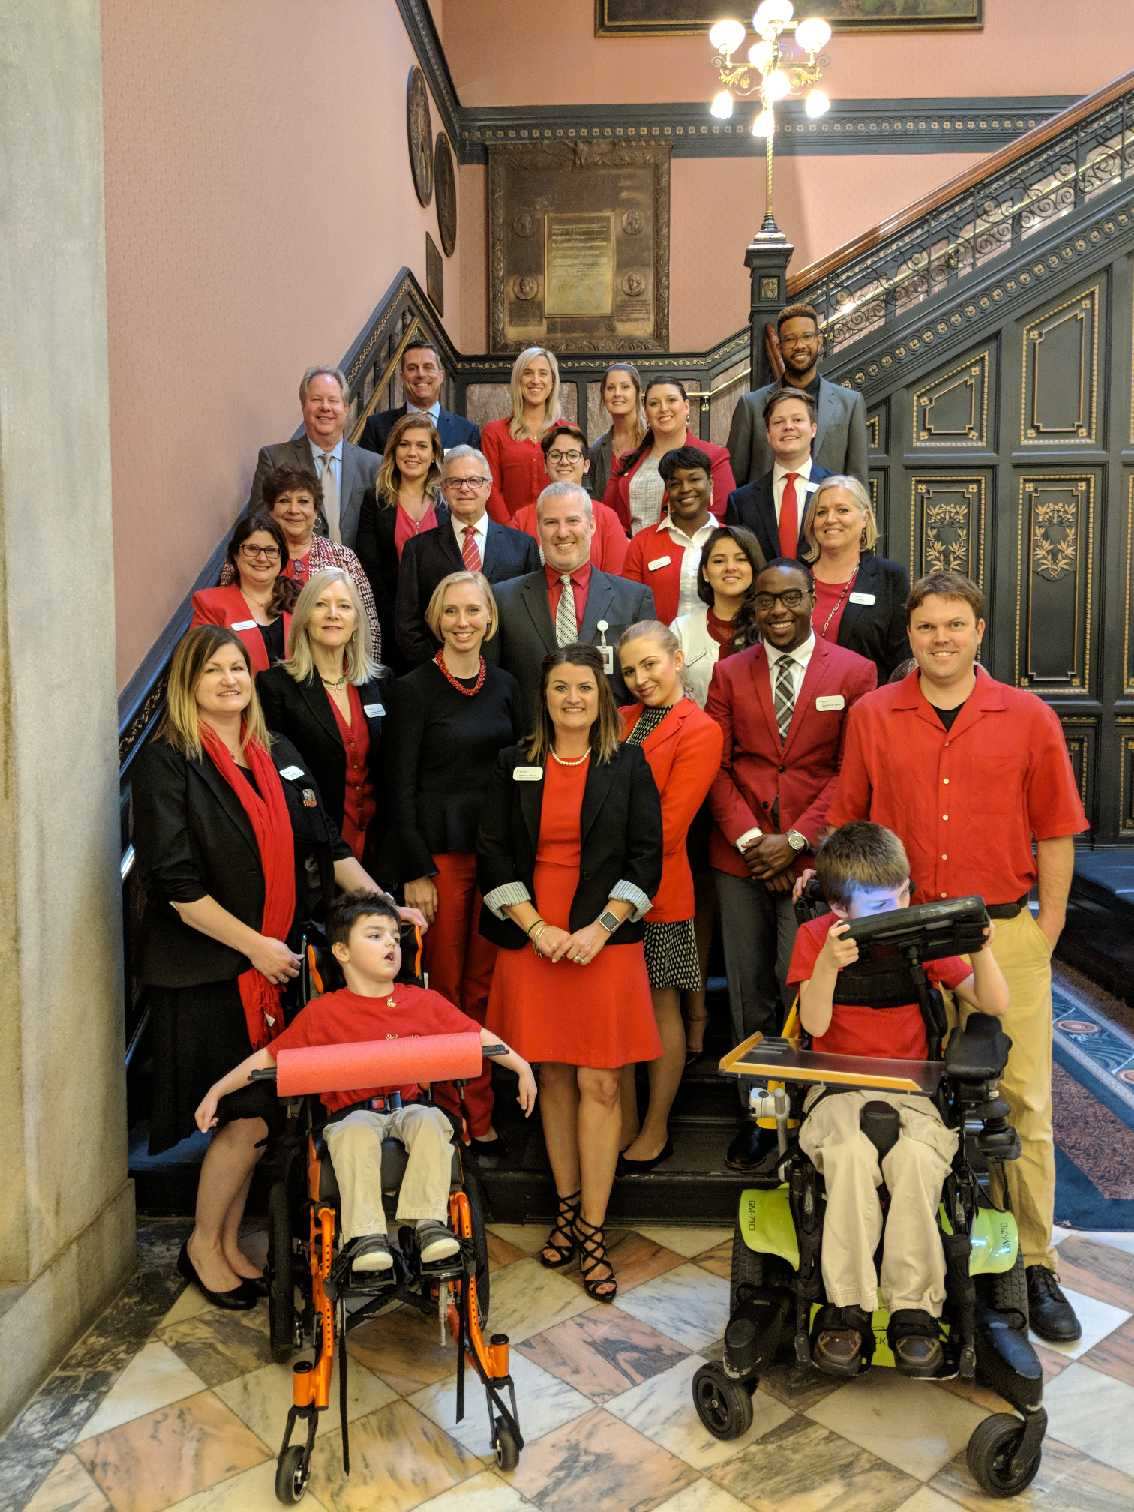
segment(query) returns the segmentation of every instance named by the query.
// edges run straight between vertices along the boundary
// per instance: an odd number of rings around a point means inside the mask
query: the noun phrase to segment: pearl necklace
[[[581,765],[589,759],[591,752],[588,750],[581,756],[577,758],[566,758],[560,757],[554,750],[550,750],[550,754],[553,760],[562,767],[577,767]]]

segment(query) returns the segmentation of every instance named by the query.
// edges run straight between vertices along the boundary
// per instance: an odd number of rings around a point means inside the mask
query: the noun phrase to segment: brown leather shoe
[[[824,1309],[817,1320],[819,1326],[814,1338],[812,1357],[814,1365],[824,1373],[841,1377],[855,1376],[865,1367],[864,1352],[866,1341],[871,1329],[871,1320],[864,1310],[858,1307],[836,1308],[831,1306]]]
[[[944,1361],[939,1321],[924,1310],[902,1309],[892,1315],[888,1327],[889,1341],[897,1369],[904,1375],[917,1378],[933,1378],[941,1373]]]

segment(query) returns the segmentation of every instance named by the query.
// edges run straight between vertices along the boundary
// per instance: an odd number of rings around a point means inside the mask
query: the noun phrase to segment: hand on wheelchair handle
[[[857,942],[846,936],[851,924],[846,920],[841,919],[833,925],[828,933],[820,954],[828,957],[830,965],[837,971],[857,962],[860,954]]]
[[[799,903],[806,888],[815,875],[815,868],[806,868],[798,877],[793,888],[792,897],[793,904]]]

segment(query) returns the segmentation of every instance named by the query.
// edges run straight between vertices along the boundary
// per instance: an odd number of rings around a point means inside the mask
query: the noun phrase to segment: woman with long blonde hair
[[[546,464],[540,443],[549,426],[560,417],[560,375],[556,356],[544,347],[532,346],[519,353],[513,365],[510,383],[512,416],[491,422],[482,428],[481,447],[492,471],[493,485],[487,508],[491,519],[508,526],[515,512],[533,503],[547,481]]]

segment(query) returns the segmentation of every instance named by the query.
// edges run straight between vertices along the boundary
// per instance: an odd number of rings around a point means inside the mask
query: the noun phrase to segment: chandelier
[[[751,20],[757,39],[748,49],[744,59],[735,58],[749,34],[744,23],[731,17],[717,21],[708,34],[713,53],[711,63],[722,86],[710,102],[711,115],[721,120],[732,117],[736,100],[757,99],[760,107],[752,120],[751,134],[766,141],[766,210],[762,232],[778,232],[773,213],[773,166],[776,104],[793,96],[802,96],[806,115],[816,120],[828,111],[831,100],[818,86],[826,60],[819,56],[832,35],[828,21],[816,15],[795,21],[793,0],[762,0]]]

